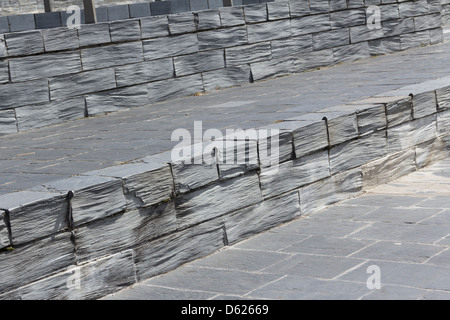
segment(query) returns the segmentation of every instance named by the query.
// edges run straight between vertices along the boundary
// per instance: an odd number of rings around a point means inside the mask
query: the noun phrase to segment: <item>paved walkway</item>
[[[110,299],[168,299],[172,300],[265,299],[277,300],[302,299],[450,299],[450,158],[387,184],[379,186],[361,196],[344,201],[321,211],[256,236],[204,258],[195,261],[163,275],[155,277],[105,298]],[[380,290],[374,286],[380,283]]]
[[[204,130],[214,128],[222,131],[226,128],[241,129],[253,128],[301,115],[316,110],[356,100],[409,85],[450,75],[450,41],[443,44],[414,49],[399,53],[342,64],[337,66],[210,93],[199,96],[183,98],[125,111],[109,115],[85,119],[14,135],[0,137],[0,195],[29,188],[34,186],[85,172],[99,169],[172,149],[177,142],[171,142],[171,133],[178,128],[192,129],[195,121],[202,121]],[[445,33],[448,39],[450,33]]]

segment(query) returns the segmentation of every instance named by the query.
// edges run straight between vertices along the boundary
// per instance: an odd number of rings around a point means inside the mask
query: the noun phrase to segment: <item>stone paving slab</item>
[[[177,142],[171,141],[171,133],[178,128],[193,129],[194,121],[202,121],[203,129],[215,128],[223,131],[227,128],[240,129],[255,128],[364,98],[403,87],[450,75],[450,66],[447,62],[450,57],[450,42],[441,44],[358,61],[323,69],[260,82],[201,95],[182,98],[96,117],[74,121],[8,136],[0,136],[0,194],[5,194],[26,189],[36,185],[115,165],[172,149]],[[450,35],[447,31],[446,38]]]
[[[346,300],[363,299],[415,299],[450,300],[450,184],[450,159],[446,159],[387,184],[378,186],[357,197],[343,201],[320,211],[260,234],[201,259],[192,262],[170,272],[149,279],[104,298],[124,300],[214,300],[263,299],[278,300],[303,299],[307,300],[322,299],[342,299]],[[367,283],[371,273],[367,271],[370,266],[379,267],[380,289],[368,288]],[[415,190],[402,188],[405,193],[401,194],[388,186],[401,185],[403,181],[420,182],[423,187]],[[441,187],[435,188],[436,180]]]

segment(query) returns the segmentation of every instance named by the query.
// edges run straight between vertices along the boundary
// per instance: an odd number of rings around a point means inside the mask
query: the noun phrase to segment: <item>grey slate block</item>
[[[138,19],[128,19],[128,20],[113,22],[110,23],[110,34],[112,42],[119,42],[126,41],[141,40],[141,30],[140,23]]]
[[[175,199],[175,206],[177,213],[177,220],[180,228],[194,225],[215,218],[224,214],[262,201],[257,174],[251,174],[214,184],[202,189],[186,194],[182,194]],[[229,199],[236,199],[230,203]]]
[[[9,70],[8,61],[6,60],[2,61],[0,61],[0,84],[3,84],[9,82]]]
[[[48,52],[64,50],[77,49],[80,45],[79,46],[78,34],[76,29],[62,28],[53,28],[47,29],[42,31],[44,42],[45,51]]]
[[[321,180],[330,176],[328,155],[328,151],[321,151],[306,156],[282,163],[280,165],[261,169],[260,177],[261,191],[264,198],[275,196],[291,190],[297,189],[305,185]]]
[[[133,250],[126,250],[126,251],[87,263],[79,266],[73,265],[59,273],[29,284],[18,289],[8,294],[6,299],[33,300],[90,300],[97,299],[131,285],[136,281],[133,259]],[[71,280],[75,281],[72,284]]]
[[[347,9],[347,0],[330,0],[330,11],[344,10]]]
[[[7,50],[9,56],[30,55],[44,52],[44,46],[43,39],[42,35],[40,31],[28,31],[24,32],[4,34]]]
[[[203,51],[204,50],[216,49],[247,44],[247,29],[243,26],[241,27],[239,26],[237,27],[207,31],[197,33],[198,39],[199,50]]]
[[[407,97],[409,98],[404,98],[396,101],[390,102],[386,104],[386,109],[388,124],[388,128],[412,120],[412,97]]]
[[[185,35],[174,36],[152,39],[143,41],[144,56],[145,60],[152,60],[171,57],[176,56],[187,54],[195,53],[199,51],[199,47],[197,37],[195,34],[187,34]]]
[[[218,69],[225,68],[225,55],[223,50],[214,50],[216,51],[201,52],[183,56],[175,57],[174,60],[175,74],[178,76],[183,76],[203,72]]]
[[[74,251],[70,233],[66,232],[38,241],[30,243],[23,246],[17,247],[13,250],[0,253],[2,261],[6,267],[0,270],[0,292],[4,293],[26,285],[43,277],[48,276],[56,272],[76,263]]]
[[[331,173],[333,174],[354,168],[387,155],[387,142],[384,131],[379,131],[370,135],[362,137],[356,140],[344,143],[335,147],[330,150],[330,163]]]
[[[310,5],[311,13],[330,12],[330,0],[318,0],[310,2]]]
[[[256,4],[252,5],[244,6],[244,11],[245,19],[246,23],[250,23],[263,22],[268,21],[268,18],[267,7],[265,3],[261,4]]]
[[[51,100],[57,100],[66,97],[81,95],[94,92],[102,91],[115,88],[116,86],[115,75],[113,67],[108,69],[102,69],[83,72],[71,75],[64,75],[50,78],[49,80],[50,96]]]
[[[382,38],[388,36],[383,33],[383,29],[376,29],[370,30],[372,29],[367,28],[367,26],[356,26],[354,27],[350,27],[350,39],[351,43],[353,43],[372,40]]]
[[[155,2],[150,2],[150,7],[152,16],[167,15],[171,13],[170,10],[170,5],[169,1],[157,1]]]
[[[331,29],[330,17],[329,14],[317,14],[319,15],[314,15],[297,18],[291,20],[292,32],[293,36],[306,34],[324,31]]]
[[[97,7],[96,9],[96,13],[97,21],[98,23],[107,22],[109,21],[108,14],[108,8],[106,7]]]
[[[208,2],[208,0],[189,0],[190,8],[191,10],[195,12],[196,11],[200,11],[209,9]]]
[[[191,33],[196,31],[196,26],[194,16],[194,14],[190,12],[184,12],[186,13],[172,14],[167,16],[169,25],[169,34],[174,35],[186,33]]]
[[[280,58],[288,56],[292,56],[294,57],[299,55],[299,54],[312,51],[312,35],[305,35],[303,36],[293,37],[288,39],[276,40],[271,41],[272,55],[274,59]]]
[[[383,21],[382,24],[382,29],[385,37],[388,37],[398,35],[405,33],[411,32],[416,29],[415,28],[414,23],[414,19],[412,18],[405,18],[407,19],[399,20],[395,20]]]
[[[247,45],[230,48],[225,49],[226,62],[227,66],[234,66],[263,61],[270,60],[272,56],[271,51],[271,46],[270,42],[265,42],[251,45]]]
[[[325,121],[303,121],[299,123],[298,128],[294,130],[293,137],[295,152],[297,158],[322,149],[328,147],[328,140],[327,129]]]
[[[5,39],[3,34],[0,34],[0,57],[2,57],[2,58],[7,56],[8,55],[6,45]]]
[[[174,71],[173,62],[171,58],[164,58],[166,59],[161,59],[141,62],[141,63],[134,64],[118,67],[115,70],[117,85],[119,87],[132,85],[167,79],[174,77]]]
[[[250,66],[245,66],[226,67],[228,68],[203,73],[203,79],[205,91],[210,92],[220,88],[225,88],[245,84],[250,82]]]
[[[220,14],[222,26],[227,27],[236,26],[245,24],[245,20],[244,16],[243,7],[222,7],[218,9]]]
[[[124,5],[116,5],[107,7],[108,13],[108,20],[111,21],[123,20],[128,19],[130,18],[129,13],[129,8],[127,4],[122,4]]]
[[[348,10],[332,12],[330,14],[330,22],[332,28],[339,28],[350,27],[360,25],[366,25],[366,14],[364,10],[360,9],[351,9],[353,10]]]
[[[7,16],[4,16],[0,17],[0,34],[7,33],[10,31],[9,26],[8,18]]]
[[[430,40],[430,44],[432,45],[436,44],[441,43],[444,41],[444,37],[443,30],[442,28],[435,28],[437,29],[433,29],[429,30]]]
[[[135,261],[138,280],[147,279],[153,276],[175,269],[183,264],[205,256],[218,250],[224,246],[224,240],[223,224],[215,221],[195,226],[169,235],[156,240],[135,249]]]
[[[68,215],[69,211],[68,202],[65,195],[57,193],[41,192],[36,192],[22,191],[0,196],[0,208],[8,212],[11,227],[12,241],[13,245],[17,245],[29,242],[39,238],[54,234],[69,227]]]
[[[147,85],[150,102],[155,102],[174,98],[192,95],[204,91],[202,78],[200,74],[194,74],[194,75],[173,79],[164,80],[151,83]]]
[[[291,29],[291,24],[290,20],[286,19],[284,20],[278,20],[276,21],[257,24],[251,24],[247,26],[248,34],[248,42],[253,43],[279,39],[288,38],[292,36]]]
[[[59,12],[47,12],[43,13],[35,14],[35,21],[36,29],[44,29],[61,27],[61,16]]]
[[[187,12],[191,11],[189,0],[171,0],[169,1],[171,13],[174,14],[178,13]]]
[[[75,52],[64,52],[60,53],[52,53],[43,55],[24,57],[16,58],[10,60],[10,73],[12,81],[20,81],[31,80],[66,74],[76,73],[81,71],[81,63],[79,53]]]
[[[1,210],[0,211],[0,249],[6,248],[6,247],[10,246],[9,231],[9,229],[7,223],[7,215],[5,211]]]
[[[415,31],[420,31],[430,29],[439,28],[442,26],[441,15],[440,13],[436,13],[438,14],[433,14],[415,17],[414,18],[414,25]]]
[[[151,16],[150,3],[144,2],[140,3],[133,3],[129,4],[129,10],[130,18],[138,18]]]
[[[188,163],[181,162],[183,163],[176,164],[172,163],[171,166],[174,181],[175,189],[175,193],[186,193],[204,186],[219,179],[217,168],[216,164],[207,164],[203,162],[202,164]]]
[[[0,113],[0,137],[1,135],[8,134],[17,133],[16,119],[15,111],[11,109],[9,110],[1,110]]]
[[[427,0],[421,0],[417,1],[409,1],[400,3],[399,6],[400,17],[405,18],[426,14],[428,13],[428,4]]]
[[[313,51],[317,51],[321,50],[335,47],[345,45],[350,43],[350,38],[349,29],[345,28],[341,28],[343,29],[339,29],[318,33],[313,34]]]
[[[45,79],[41,79],[39,80],[31,81],[9,84],[0,85],[0,109],[12,107],[20,107],[26,105],[40,103],[49,101],[49,96],[48,81]]]
[[[224,1],[222,0],[208,0],[208,4],[210,9],[216,9],[220,7],[223,7],[224,5]]]
[[[267,3],[267,7],[268,17],[269,20],[286,19],[290,18],[290,13],[289,2],[287,1],[282,1],[280,2],[271,2]]]
[[[140,20],[142,32],[142,38],[145,39],[159,37],[168,36],[169,34],[168,24],[168,20],[166,16],[161,16],[159,17],[151,17],[141,18]],[[162,2],[156,2],[159,3],[164,3]]]
[[[427,92],[415,94],[414,93],[412,101],[413,107],[413,115],[414,119],[416,119],[430,115],[437,112],[437,104],[435,92],[431,91],[432,92]]]
[[[396,4],[390,4],[379,6],[380,10],[380,15],[381,21],[392,20],[399,19],[400,17],[399,8],[399,4],[395,3]]]
[[[78,97],[65,100],[52,101],[48,104],[33,105],[16,108],[17,125],[20,132],[21,131],[30,130],[38,128],[61,123],[70,120],[82,119],[85,115],[85,102],[83,97]]]
[[[347,45],[333,48],[333,52],[336,64],[337,63],[367,58],[370,56],[370,48],[368,42],[359,42],[361,43],[351,44]]]
[[[149,100],[148,91],[146,85],[139,85],[123,88],[115,89],[98,93],[89,94],[85,96],[86,100],[87,113],[89,116],[111,112],[148,104]]]
[[[110,32],[108,23],[99,23],[97,24],[89,24],[83,25],[83,27],[78,30],[79,40],[80,47],[84,47],[89,46],[110,43],[111,41]]]
[[[89,70],[109,67],[135,63],[143,61],[143,50],[141,42],[132,42],[128,43],[124,43],[101,47],[87,48],[81,50],[81,57],[83,65],[83,70]]]
[[[450,86],[446,86],[438,89],[436,89],[436,94],[438,105],[438,111],[442,111],[448,109],[450,109]]]
[[[205,11],[201,11],[194,14],[197,20],[197,30],[201,30],[216,29],[222,27],[221,22],[220,15],[218,10],[209,10]]]
[[[450,123],[450,112],[448,109],[447,111],[441,112],[437,114],[437,135],[445,135],[449,133]]]
[[[218,163],[218,170],[220,179],[227,179],[236,177],[251,171],[256,171],[259,167],[259,158],[257,140],[257,134],[256,130],[248,130],[242,134],[244,140],[236,141],[234,140],[239,139],[240,134],[233,134],[226,136],[220,141],[216,141],[214,145],[219,146],[217,165]],[[244,141],[246,136],[249,141]]]
[[[10,32],[15,32],[28,30],[32,30],[36,29],[34,14],[22,14],[20,15],[14,15],[8,16],[8,20],[9,24]]]
[[[369,51],[371,55],[380,55],[401,51],[401,43],[400,36],[396,36],[394,37],[390,37],[374,40],[368,41],[369,47]]]
[[[289,0],[289,2],[290,14],[292,18],[297,17],[304,16],[310,14],[310,10],[309,3],[306,1]]]
[[[269,78],[281,76],[291,74],[295,72],[294,61],[292,58],[288,57],[287,58],[275,59],[270,60],[261,62],[252,63],[251,66],[252,76],[254,81],[257,81]]]

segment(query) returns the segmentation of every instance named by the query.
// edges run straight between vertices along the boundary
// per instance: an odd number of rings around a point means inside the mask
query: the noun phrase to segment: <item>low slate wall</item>
[[[94,299],[150,277],[160,274],[280,224],[312,213],[326,206],[359,194],[365,190],[414,171],[450,155],[450,76],[390,92],[369,99],[335,107],[270,125],[265,129],[278,129],[280,165],[275,167],[259,158],[258,164],[171,164],[169,153],[143,158],[135,162],[108,168],[0,197],[0,299]],[[249,146],[260,150],[266,139],[248,141]]]
[[[441,7],[431,5],[439,0],[408,1],[381,5],[381,29],[370,30],[366,24],[366,5],[360,1],[334,0],[301,1],[291,0],[209,10],[88,25],[84,25],[79,29],[57,28],[0,34],[0,134],[8,134],[71,120],[105,113],[168,99],[303,71],[333,64],[435,43],[443,42]]]

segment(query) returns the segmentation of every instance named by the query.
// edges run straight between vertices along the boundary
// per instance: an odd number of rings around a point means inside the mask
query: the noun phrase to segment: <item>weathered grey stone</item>
[[[326,66],[330,66],[335,63],[333,49],[324,49],[326,50],[315,51],[314,54],[308,53],[304,53],[299,55],[294,61],[294,67],[296,72],[300,72]]]
[[[118,67],[115,70],[117,85],[119,87],[132,85],[167,79],[172,78],[174,74],[173,62],[171,58],[162,59],[149,61],[145,61],[140,63],[134,64]]]
[[[290,11],[289,2],[287,1],[280,1],[276,2],[268,2],[267,5],[268,19],[271,20],[286,19],[290,18]]]
[[[355,27],[350,27],[350,39],[351,43],[353,43],[372,40],[386,37],[386,35],[384,34],[382,29],[370,29],[366,26],[353,26]]]
[[[8,55],[6,45],[5,38],[3,34],[0,34],[0,58],[7,57]]]
[[[291,24],[289,19],[280,20],[269,22],[264,23],[247,25],[248,35],[248,42],[253,43],[279,39],[288,38],[292,36],[291,29]]]
[[[257,81],[269,78],[281,76],[291,74],[295,72],[294,59],[290,57],[285,57],[287,58],[274,59],[266,61],[251,64],[251,68],[253,80]]]
[[[176,56],[198,52],[199,49],[197,37],[195,34],[189,34],[177,36],[165,37],[143,41],[144,54],[145,60],[151,60],[169,57]]]
[[[35,239],[53,234],[65,229],[69,227],[68,218],[69,211],[66,196],[58,193],[40,192],[21,191],[0,196],[0,208],[8,212],[11,229],[13,245],[20,244],[35,240]]]
[[[182,163],[178,164],[171,164],[172,172],[174,181],[175,191],[177,193],[186,193],[204,186],[219,179],[217,168],[216,164],[209,164]]]
[[[110,90],[98,93],[89,94],[85,97],[86,101],[87,112],[89,116],[116,111],[138,106],[142,106],[149,103],[149,95],[147,85],[140,85],[136,86]]]
[[[433,29],[429,30],[430,40],[430,44],[432,45],[436,44],[441,43],[444,41],[444,37],[443,28],[435,28],[437,29]]]
[[[11,245],[9,237],[8,221],[8,217],[6,212],[2,210],[0,210],[0,249],[2,249]]]
[[[109,23],[110,30],[111,42],[117,42],[127,41],[140,40],[141,38],[141,28],[140,23],[138,19],[130,19],[126,20]]]
[[[186,13],[182,13],[170,15],[167,16],[169,25],[168,24],[169,29],[169,33],[172,35],[187,33],[194,32],[196,31],[196,26],[194,18],[194,14],[190,12],[184,12]]]
[[[64,75],[50,78],[49,80],[50,94],[51,100],[60,99],[66,97],[81,95],[88,93],[102,91],[115,88],[116,84],[114,69],[112,68],[105,69],[101,69],[83,72],[75,74]]]
[[[307,215],[320,210],[327,206],[359,194],[362,190],[362,173],[360,169],[356,169],[337,174],[318,182],[302,187],[299,191],[301,211],[302,215]]]
[[[412,113],[412,100],[411,96],[406,98],[400,99],[396,101],[390,102],[386,104],[386,110],[388,125],[388,127],[392,127],[396,125],[401,124],[405,122],[413,120]]]
[[[399,35],[405,33],[413,32],[415,30],[414,23],[414,19],[412,18],[407,18],[405,19],[401,20],[396,20],[382,21],[381,26],[382,24],[382,29],[384,36],[385,37],[389,37]]]
[[[261,169],[260,177],[261,191],[264,198],[275,196],[291,190],[297,189],[302,186],[312,183],[330,176],[328,153],[328,151],[322,151],[282,163],[278,166],[273,166]]]
[[[330,11],[344,10],[347,9],[347,0],[330,0]]]
[[[143,61],[143,50],[141,42],[131,42],[129,43],[124,43],[100,47],[89,48],[81,50],[81,57],[83,66],[83,70],[90,70],[134,63],[136,63]]]
[[[69,52],[65,53],[55,53],[10,59],[9,63],[10,65],[10,73],[12,81],[20,81],[31,80],[53,76],[80,72],[81,68],[80,55],[76,52]]]
[[[261,193],[259,189],[259,182],[256,174],[251,174],[242,176],[222,182],[213,184],[206,187],[187,194],[182,194],[175,199],[175,206],[177,213],[178,226],[182,228],[210,220],[229,212],[257,203],[261,201]],[[231,202],[229,199],[235,199]]]
[[[382,55],[390,53],[395,52],[401,51],[401,43],[400,36],[396,36],[394,37],[390,37],[374,40],[372,40],[368,42],[369,46],[369,51],[371,55]]]
[[[354,44],[346,45],[338,47],[334,47],[333,50],[335,61],[337,63],[351,61],[368,58],[370,55],[370,48],[368,42],[362,42]]]
[[[79,48],[78,33],[76,29],[62,28],[52,28],[48,29],[42,30],[42,34],[44,41],[45,52],[75,49]]]
[[[85,114],[85,102],[83,97],[77,97],[68,99],[53,101],[47,104],[33,105],[22,107],[16,109],[17,126],[19,131],[25,131],[56,124],[64,122],[64,121],[73,120],[84,118]]]
[[[296,56],[301,53],[310,52],[312,51],[312,35],[306,35],[302,36],[294,37],[288,39],[276,40],[271,41],[272,55],[274,59],[282,58],[288,56]]]
[[[415,146],[419,144],[436,138],[436,115],[432,115],[423,118],[408,122],[398,126],[389,129],[387,137],[388,139],[388,148],[390,153],[399,151]]]
[[[414,119],[421,118],[432,114],[437,112],[437,104],[435,91],[430,91],[432,92],[427,92],[415,94],[414,93],[412,101],[413,107],[413,115]]]
[[[222,26],[220,17],[219,10],[214,10],[198,11],[195,15],[197,23],[197,29],[198,31],[211,29],[216,29],[221,27]]]
[[[391,20],[398,19],[400,18],[399,7],[400,6],[396,3],[392,4],[390,4],[379,6],[380,10],[380,15],[381,21]]]
[[[431,44],[430,43],[430,39],[428,30],[424,31],[400,35],[401,42],[401,46],[402,50],[406,50],[411,48],[423,46]]]
[[[221,23],[223,27],[229,27],[233,26],[244,25],[245,23],[243,8],[244,7],[238,7],[232,6],[234,7],[222,7],[218,8],[220,15],[221,19]]]
[[[10,15],[9,14],[8,19],[10,30],[11,32],[15,32],[29,30],[34,30],[36,27],[35,19],[34,14],[27,13],[25,14],[20,14]]]
[[[216,49],[241,45],[247,44],[247,29],[243,26],[237,26],[239,27],[228,28],[217,30],[212,30],[198,33],[198,47],[201,51],[205,50]]]
[[[97,299],[131,285],[136,282],[136,278],[133,260],[133,250],[127,250],[120,253],[77,266],[77,265],[70,266],[64,271],[32,283],[7,294],[5,299],[32,300],[88,300]]]
[[[126,196],[129,201],[129,207],[137,207],[137,208],[149,206],[160,202],[167,201],[171,198],[173,186],[173,182],[169,164],[153,163],[131,163],[118,166],[115,166],[88,173],[94,175],[121,178],[123,182],[123,188]]]
[[[201,74],[194,74],[194,75],[172,79],[159,81],[151,83],[147,85],[150,102],[155,102],[174,98],[179,97],[192,95],[196,93],[203,92],[204,90]]]
[[[251,23],[264,22],[268,20],[267,5],[264,3],[260,4],[255,4],[244,6],[244,11],[245,19],[246,23]]]
[[[416,155],[415,159],[418,169],[423,168],[432,164],[437,161],[446,159],[450,154],[450,150],[448,147],[449,143],[444,140],[448,139],[448,136],[444,136],[443,138],[438,138],[432,141],[426,142],[415,147],[415,151]]]
[[[7,59],[2,61],[0,61],[0,84],[1,84],[9,82],[9,67]]]
[[[364,7],[365,3],[365,1],[363,0],[350,0],[346,1],[348,2],[348,8],[359,8]]]
[[[3,35],[6,43],[7,51],[9,56],[14,56],[29,55],[36,54],[44,52],[44,43],[42,35],[40,31],[25,31],[27,32],[10,33]]]
[[[310,5],[311,13],[325,12],[329,12],[330,10],[330,0],[317,0],[313,1],[310,1]]]
[[[436,0],[427,0],[428,6],[428,11],[429,13],[440,12],[442,11],[443,7],[442,5],[445,3],[445,0],[444,1]]]
[[[108,23],[100,23],[96,24],[88,24],[84,25],[78,30],[79,42],[80,47],[85,47],[95,45],[111,43],[111,39],[109,25]]]
[[[150,17],[141,18],[140,21],[142,32],[142,39],[147,39],[151,38],[168,36],[169,34],[168,21],[167,16],[156,16]]]
[[[213,145],[218,146],[218,155],[217,157],[218,171],[220,179],[229,179],[259,168],[259,163],[257,137],[257,130],[249,129],[244,132],[238,132],[234,135],[232,134],[224,137],[219,141],[215,141]],[[248,138],[249,141],[242,139],[244,135]]]
[[[191,227],[158,239],[135,249],[136,253],[135,260],[138,279],[140,281],[171,270],[188,262],[215,252],[224,246],[224,238],[223,223],[217,221],[213,221]]]
[[[268,128],[259,131],[258,140],[258,148],[259,162],[261,167],[267,167],[291,160],[294,158],[293,140],[293,136],[291,131],[278,130],[274,132]]]
[[[250,67],[246,65],[241,66],[236,66],[203,73],[203,79],[205,91],[209,92],[221,88],[236,86],[248,83],[250,82]]]
[[[305,16],[310,14],[310,10],[309,3],[306,1],[289,0],[289,2],[290,14],[292,18],[297,17]]]
[[[440,13],[434,13],[436,14],[431,14],[422,16],[414,17],[414,21],[415,31],[419,31],[437,28],[439,28],[442,26],[441,15]]]
[[[300,206],[298,192],[294,192],[289,194],[274,198],[268,199],[260,203],[245,209],[239,210],[229,215],[225,216],[225,227],[229,244],[231,245],[250,237],[289,221],[293,220],[300,216]]]
[[[26,285],[32,282],[50,275],[75,263],[75,256],[71,239],[71,234],[66,232],[47,238],[21,246],[15,246],[13,250],[1,252],[0,257],[2,261],[2,267],[0,271],[0,293],[4,293]],[[44,214],[41,218],[45,218]]]
[[[342,28],[355,26],[362,25],[366,25],[366,14],[365,10],[361,9],[353,9],[349,10],[330,12],[330,22],[332,28]]]
[[[437,113],[437,134],[439,135],[443,135],[450,134],[450,110],[448,110],[441,112]]]
[[[331,173],[333,174],[357,167],[387,155],[387,146],[386,133],[383,131],[379,131],[367,136],[362,137],[356,140],[350,141],[334,147],[330,151],[330,165]]]
[[[406,18],[414,16],[423,15],[428,13],[428,5],[427,0],[420,0],[418,1],[411,1],[401,2],[399,5],[399,10],[401,19],[402,18]]]
[[[356,113],[337,113],[335,114],[331,113],[327,113],[323,115],[327,118],[327,124],[330,147],[358,137],[358,126],[357,117]]]
[[[385,107],[384,105],[370,105],[365,107],[361,106],[361,109],[357,110],[358,128],[361,135],[375,131],[386,129],[387,125],[387,121]]]
[[[436,90],[436,94],[438,106],[438,111],[442,111],[448,109],[450,109],[450,86],[446,86],[448,87],[444,87],[437,89]]]
[[[116,215],[79,227],[74,231],[77,250],[77,256],[79,261],[87,261],[101,257],[107,256],[147,242],[160,236],[174,232],[177,228],[175,211],[172,202],[168,202],[156,206],[152,206],[144,209],[128,211],[122,214]]]
[[[362,166],[361,169],[363,173],[363,185],[364,189],[377,186],[383,184],[385,184],[402,176],[415,171],[416,167],[415,160],[416,154],[414,149],[407,149],[409,150],[402,151],[374,161]]]
[[[97,220],[102,219],[111,215],[124,211],[127,205],[125,197],[123,193],[121,180],[107,177],[87,176],[76,176],[67,179],[55,181],[42,185],[42,188],[52,192],[67,193],[71,192],[70,204],[71,212],[71,222],[74,227]]]
[[[16,115],[14,110],[10,109],[8,110],[0,110],[0,136],[4,134],[18,133],[17,132],[16,119]]]
[[[349,29],[345,28],[341,28],[343,29],[339,29],[318,33],[313,34],[313,51],[316,51],[334,47],[339,46],[345,45],[350,43],[349,33]]]
[[[225,55],[224,50],[216,50],[210,51],[197,53],[176,57],[174,59],[175,74],[178,76],[183,76],[218,69],[225,68]]]
[[[232,48],[225,49],[225,54],[227,67],[230,66],[234,66],[263,61],[270,60],[272,56],[271,53],[271,46],[270,42],[261,43],[250,45],[240,46]]]
[[[301,157],[309,153],[320,150],[324,148],[328,147],[328,139],[326,123],[325,121],[303,121],[303,124],[296,129],[293,134],[293,140],[295,151],[296,157]]]
[[[45,79],[7,84],[0,85],[0,109],[14,107],[19,107],[27,105],[45,102],[49,102],[49,96],[48,81]]]

